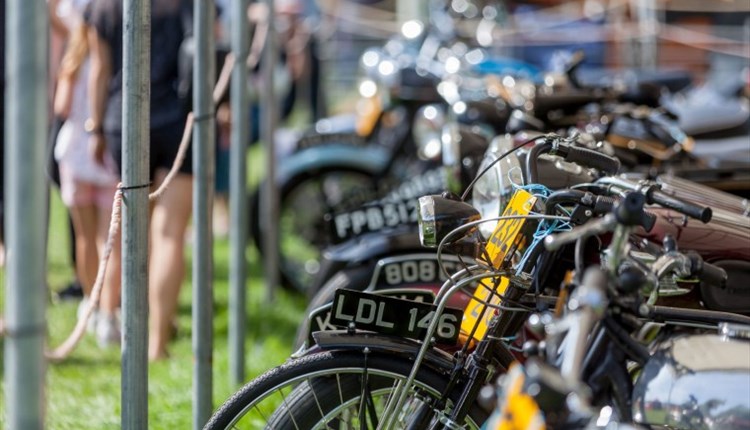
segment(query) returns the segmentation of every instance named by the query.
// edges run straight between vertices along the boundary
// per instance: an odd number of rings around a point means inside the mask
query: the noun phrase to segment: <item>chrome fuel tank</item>
[[[729,430],[750,429],[750,326],[725,326],[721,328],[722,334],[707,334],[676,337],[660,345],[645,366],[636,383],[633,393],[633,416],[637,423],[650,425],[654,428],[672,429]]]

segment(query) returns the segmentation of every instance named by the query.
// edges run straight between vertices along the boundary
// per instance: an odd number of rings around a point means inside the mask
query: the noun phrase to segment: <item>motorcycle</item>
[[[563,290],[555,294],[565,269],[583,264],[566,258],[571,249],[548,251],[539,246],[547,234],[567,228],[577,210],[583,213],[613,206],[616,200],[629,201],[630,197],[619,197],[623,186],[600,186],[616,191],[615,199],[583,193],[550,194],[547,199],[554,214],[562,206],[568,215],[548,214],[540,189],[517,187],[484,247],[477,226],[484,222],[475,208],[449,195],[424,197],[420,204],[421,238],[425,244],[438,245],[439,262],[446,247],[457,247],[469,252],[458,273],[451,273],[433,305],[347,290],[338,291],[333,306],[334,323],[345,328],[339,331],[314,333],[315,345],[303,354],[246,385],[215,414],[206,428],[228,428],[245,419],[277,429],[346,424],[374,428],[406,427],[415,428],[478,428],[488,415],[475,403],[482,384],[507,370],[523,354],[517,344],[531,338],[522,328],[529,314],[555,305]],[[684,325],[721,321],[748,322],[750,318],[723,312],[655,306],[642,307],[651,320]],[[620,166],[615,159],[549,136],[532,149],[532,156],[555,148],[558,156],[607,171]],[[678,200],[653,188],[647,191],[649,201],[703,222],[712,216],[710,209]],[[449,297],[472,285],[476,286],[472,299],[464,309],[446,309]],[[629,221],[649,229],[656,221],[651,215]],[[622,234],[613,236],[611,246],[618,249],[630,236]],[[609,255],[606,264],[616,264]],[[613,215],[603,217],[611,224]]]
[[[417,297],[424,286],[436,292],[442,282],[438,276],[436,256],[425,255],[420,248],[415,226],[411,225],[360,236],[324,251],[320,274],[310,290],[313,294],[306,312],[307,318],[300,327],[295,342],[295,349],[311,339],[310,332],[333,326],[319,323],[326,320],[330,304],[337,289],[346,288],[370,291],[397,289],[416,290]],[[584,145],[628,160],[650,158],[663,154],[681,155],[692,141],[675,129],[674,120],[670,121],[659,111],[650,111],[642,107],[637,115],[620,109],[622,116],[608,115],[606,122],[609,127],[600,128],[603,120],[599,119],[594,123],[575,130],[579,135],[578,141]],[[498,216],[508,193],[512,190],[508,177],[513,176],[516,183],[524,182],[522,165],[528,150],[522,147],[518,152],[480,177],[473,188],[473,203],[485,217]],[[673,192],[693,187],[692,192],[683,195],[694,201],[716,196],[711,202],[717,206],[725,203],[733,214],[748,214],[747,201],[696,184],[692,185],[669,176],[660,176],[658,182]],[[542,157],[540,182],[554,189],[592,181],[584,169],[570,164],[564,165]],[[510,135],[501,135],[493,140],[478,170],[482,171],[501,154],[529,137],[530,133],[517,133],[513,139]],[[742,261],[748,261],[749,256],[742,253],[731,258],[733,279],[749,272]],[[622,151],[600,139],[605,138],[630,142],[629,157],[623,157]],[[490,223],[479,226],[486,237],[492,232]],[[383,282],[383,273],[391,273],[390,281],[397,279],[402,282]],[[693,242],[690,246],[710,247],[711,241],[703,241],[703,245]],[[750,310],[747,304],[730,308]],[[725,305],[732,301],[721,298]],[[655,145],[662,140],[667,143]]]
[[[540,429],[549,427],[590,429],[613,428],[651,428],[655,427],[690,429],[720,428],[725,429],[746,428],[750,423],[750,393],[743,388],[750,385],[750,326],[719,322],[718,326],[704,323],[699,329],[685,330],[644,321],[650,306],[642,299],[671,276],[697,276],[713,288],[721,289],[725,286],[726,274],[721,268],[705,262],[697,254],[679,252],[673,239],[667,239],[659,256],[646,265],[621,236],[627,235],[633,221],[643,217],[644,194],[629,194],[614,214],[567,233],[562,237],[549,236],[544,240],[548,249],[557,249],[563,242],[576,240],[606,230],[613,231],[614,237],[608,250],[605,268],[590,266],[565,303],[552,313],[534,315],[528,322],[540,336],[538,341],[529,342],[525,349],[530,358],[522,365],[518,364],[498,380],[498,400],[495,412],[484,426],[488,430],[513,428]]]

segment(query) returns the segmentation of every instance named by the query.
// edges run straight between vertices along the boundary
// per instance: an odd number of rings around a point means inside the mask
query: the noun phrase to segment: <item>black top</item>
[[[177,92],[178,80],[178,60],[181,44],[190,28],[185,23],[185,13],[191,11],[191,3],[187,0],[152,0],[151,37],[151,85],[150,128],[155,129],[185,120],[186,112]],[[108,87],[108,98],[103,123],[104,129],[109,132],[121,131],[122,122],[123,33],[122,0],[93,0],[90,12],[89,22],[97,31],[101,39],[107,42],[111,50],[112,75]]]

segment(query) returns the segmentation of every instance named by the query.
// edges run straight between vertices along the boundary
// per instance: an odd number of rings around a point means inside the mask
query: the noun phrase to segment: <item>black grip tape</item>
[[[615,205],[616,201],[614,198],[607,196],[597,196],[594,205],[593,210],[595,214],[603,214],[608,213],[612,211]]]
[[[618,159],[596,151],[585,148],[570,146],[567,150],[566,161],[575,163],[600,170],[601,171],[610,174],[615,174],[619,171],[621,164]]]
[[[707,224],[712,218],[712,208],[697,205],[679,200],[673,197],[667,195],[655,189],[651,189],[646,194],[647,200],[649,204],[657,204],[676,211],[688,216],[699,220]]]

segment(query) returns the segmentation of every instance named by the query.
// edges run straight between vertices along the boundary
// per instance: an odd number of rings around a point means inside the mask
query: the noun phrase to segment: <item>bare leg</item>
[[[171,334],[173,321],[176,314],[178,296],[184,276],[185,264],[184,258],[185,233],[191,213],[192,199],[192,176],[179,174],[174,179],[165,192],[154,205],[150,226],[151,250],[149,272],[149,300],[151,325],[149,336],[149,360],[156,360],[167,356],[166,346]],[[166,171],[156,171],[156,186],[164,180]]]
[[[95,281],[98,265],[98,256],[96,243],[97,229],[97,209],[92,205],[87,206],[71,206],[70,212],[73,223],[76,239],[76,271],[84,292],[84,296],[88,297]]]

